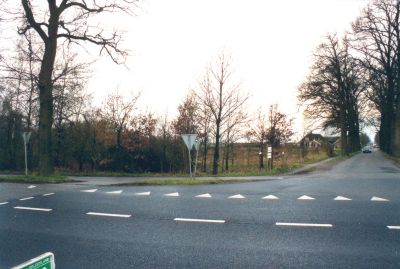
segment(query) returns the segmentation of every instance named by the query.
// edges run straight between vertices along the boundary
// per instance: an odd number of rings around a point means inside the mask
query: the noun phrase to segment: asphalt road
[[[0,268],[8,268],[48,251],[55,253],[56,268],[290,268],[400,268],[400,169],[384,158],[380,152],[369,154],[359,154],[325,172],[299,176],[286,176],[282,179],[238,184],[191,186],[118,187],[71,184],[53,185],[35,185],[0,183]]]

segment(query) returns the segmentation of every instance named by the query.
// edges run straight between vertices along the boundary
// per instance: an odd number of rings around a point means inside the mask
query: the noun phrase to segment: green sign
[[[54,253],[48,252],[26,262],[10,269],[55,269]]]

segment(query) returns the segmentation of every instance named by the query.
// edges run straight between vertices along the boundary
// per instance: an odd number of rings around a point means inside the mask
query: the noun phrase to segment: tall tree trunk
[[[219,155],[220,137],[220,124],[221,123],[217,122],[216,131],[215,142],[213,158],[213,168],[212,173],[213,175],[217,175],[218,173],[219,159]]]
[[[341,145],[342,151],[346,154],[348,153],[347,138],[347,131],[345,109],[343,106],[341,106],[340,111],[340,125],[341,141]]]
[[[52,77],[56,55],[57,49],[57,39],[59,14],[51,14],[49,21],[48,37],[45,41],[45,49],[41,65],[38,84],[40,105],[39,112],[39,171],[41,175],[48,175],[54,173],[52,150],[52,134],[53,112],[53,94],[52,96],[53,88]]]

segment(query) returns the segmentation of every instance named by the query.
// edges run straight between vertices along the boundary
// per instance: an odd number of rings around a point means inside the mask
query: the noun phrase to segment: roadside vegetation
[[[22,175],[0,175],[0,182],[4,182],[23,183],[37,183],[35,184],[42,183],[62,183],[73,182],[75,181],[71,179],[66,176],[56,175],[49,176],[31,175],[26,175],[28,176]]]

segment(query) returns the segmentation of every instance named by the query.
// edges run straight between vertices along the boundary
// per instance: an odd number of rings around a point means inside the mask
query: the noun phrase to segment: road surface
[[[370,154],[359,154],[335,166],[331,170],[305,175],[286,176],[282,179],[238,184],[191,186],[150,186],[120,187],[73,184],[51,185],[39,185],[0,183],[0,268],[7,268],[49,251],[55,253],[56,268],[282,268],[400,268],[400,169],[378,152]]]

